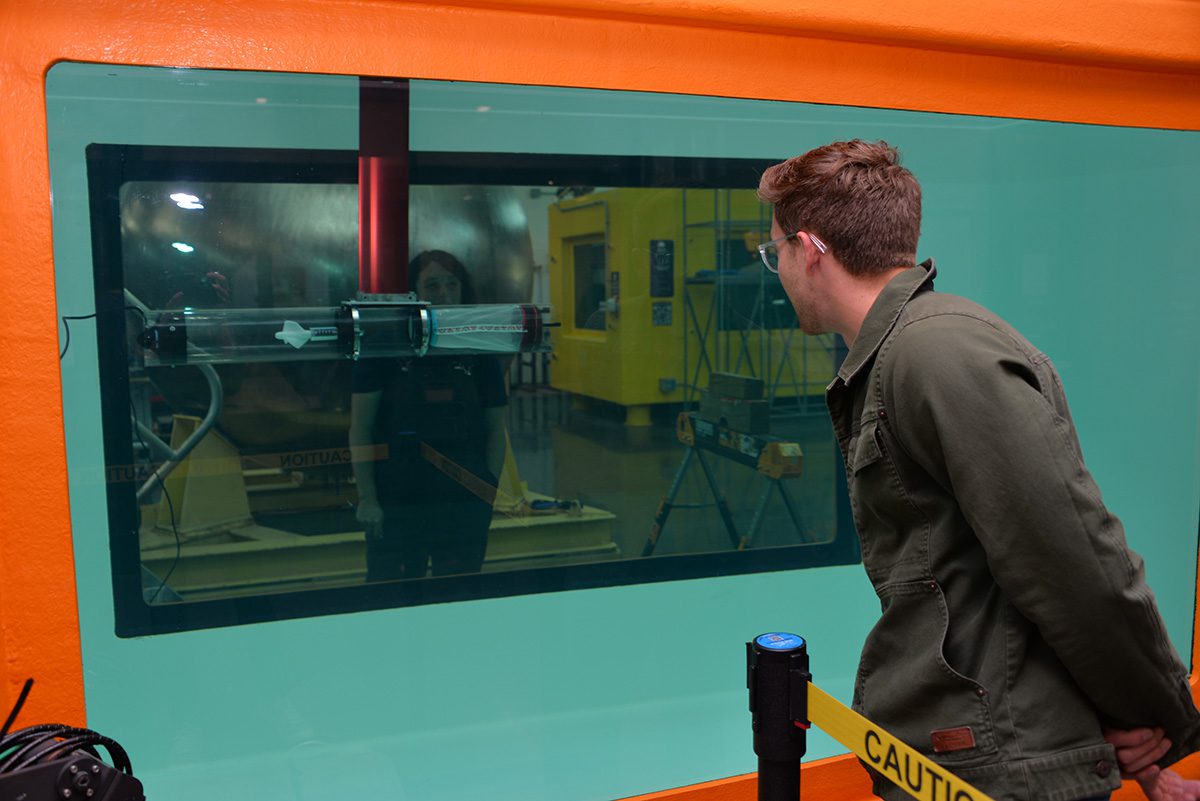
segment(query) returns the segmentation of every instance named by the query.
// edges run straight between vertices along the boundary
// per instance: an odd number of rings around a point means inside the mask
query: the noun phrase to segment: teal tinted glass
[[[234,311],[270,312],[269,349],[289,319],[311,336],[304,347],[337,348],[318,322],[276,309],[336,309],[360,289],[361,85],[357,78],[202,72],[60,64],[47,77],[58,313],[62,318],[64,412],[89,722],[122,741],[155,794],[180,799],[305,798],[393,792],[426,799],[616,797],[751,772],[742,644],[760,631],[796,631],[809,643],[818,684],[849,702],[858,650],[879,609],[858,564],[705,577],[655,572],[670,559],[767,558],[796,527],[773,485],[756,536],[736,552],[707,478],[694,455],[649,558],[640,556],[687,454],[677,411],[697,413],[715,374],[763,377],[771,435],[801,446],[803,475],[784,480],[814,549],[843,541],[836,504],[840,457],[825,427],[820,398],[838,343],[800,335],[765,273],[753,248],[768,237],[769,213],[752,199],[758,166],[851,135],[893,141],[924,185],[923,257],[938,258],[938,289],[965,294],[1001,312],[1055,360],[1064,378],[1089,465],[1142,556],[1177,648],[1190,643],[1200,485],[1196,469],[1200,288],[1184,220],[1197,216],[1197,134],[696,97],[417,81],[409,82],[409,203],[496,208],[494,231],[529,228],[507,257],[482,258],[450,235],[464,227],[446,213],[408,219],[409,254],[442,248],[471,269],[509,263],[477,283],[477,304],[544,304],[552,309],[551,351],[512,351],[505,378],[504,426],[519,484],[500,483],[511,496],[550,502],[520,514],[493,511],[480,572],[422,578],[369,581],[349,433],[355,365],[345,357],[214,364],[223,398],[217,453],[151,485],[147,504],[129,502],[164,460],[133,418],[170,446],[209,413],[209,383],[196,365],[148,366],[136,359],[144,312],[127,309],[126,287],[151,311],[226,310],[215,331],[236,329]],[[757,468],[704,452],[741,540],[767,487]],[[456,631],[471,631],[487,669],[447,659],[438,646]],[[683,669],[646,657],[666,633],[694,646]],[[92,187],[106,185],[108,239],[121,253],[100,252]],[[577,552],[531,536],[541,519],[564,520]],[[528,170],[555,167],[555,156],[604,169],[532,181]],[[215,515],[243,493],[253,532]],[[814,731],[808,756],[819,759],[845,750]],[[124,454],[105,453],[110,426],[129,425]],[[1106,233],[1137,231],[1137,265]],[[650,159],[688,160],[701,173],[686,180]],[[179,527],[190,508],[210,517],[211,529]],[[121,279],[96,292],[96,271],[116,265]],[[208,630],[167,637],[116,638],[171,628]],[[718,161],[739,169],[736,180],[708,180]],[[264,605],[289,621],[215,628],[265,618]],[[123,162],[129,171],[104,185],[104,166]],[[188,495],[207,480],[235,488]],[[521,526],[521,536],[506,540],[498,524]],[[220,353],[231,341],[218,334],[207,345]],[[512,589],[516,578],[533,575],[537,586]],[[1143,374],[1162,384],[1145,392]]]
[[[761,270],[756,247],[770,232],[770,214],[753,190],[765,159],[679,153],[526,152],[482,132],[451,152],[429,131],[450,108],[489,120],[543,99],[510,90],[363,79],[345,139],[358,138],[356,149],[244,146],[159,142],[92,143],[86,151],[102,394],[108,507],[119,633],[135,634],[400,605],[850,563],[858,557],[821,395],[838,359],[839,341],[800,333],[779,283]],[[279,88],[265,85],[254,90],[254,104],[270,107]]]

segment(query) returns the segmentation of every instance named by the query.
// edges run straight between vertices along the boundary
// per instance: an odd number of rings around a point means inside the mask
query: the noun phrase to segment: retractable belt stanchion
[[[759,636],[747,644],[747,681],[752,719],[754,749],[758,757],[758,801],[795,801],[799,798],[800,782],[800,760],[806,749],[806,731],[809,726],[807,706],[807,688],[811,677],[805,640],[797,635],[785,633],[767,633]]]
[[[800,786],[800,759],[806,752],[806,730],[813,724],[846,747],[881,777],[894,783],[918,801],[994,801],[988,796],[926,756],[812,684],[805,639],[793,634],[768,632],[747,643],[747,678],[752,716],[754,749],[758,757],[758,801],[798,801]]]

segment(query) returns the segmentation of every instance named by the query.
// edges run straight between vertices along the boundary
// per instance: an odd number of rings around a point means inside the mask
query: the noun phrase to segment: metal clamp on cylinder
[[[747,682],[752,720],[754,750],[758,757],[758,801],[794,801],[799,798],[800,778],[800,760],[806,750],[806,731],[810,724],[807,711],[807,688],[811,677],[805,640],[797,635],[785,633],[762,634],[747,644]]]

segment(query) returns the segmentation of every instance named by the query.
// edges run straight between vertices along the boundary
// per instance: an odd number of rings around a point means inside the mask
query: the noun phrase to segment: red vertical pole
[[[360,79],[359,216],[359,290],[371,293],[393,293],[407,291],[408,225],[409,86],[407,80],[393,80],[364,77]]]

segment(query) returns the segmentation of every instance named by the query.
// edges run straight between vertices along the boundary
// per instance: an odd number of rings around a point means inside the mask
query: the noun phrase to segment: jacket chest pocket
[[[851,436],[846,447],[846,457],[850,506],[856,530],[859,536],[861,559],[870,574],[872,564],[876,563],[874,556],[874,539],[871,535],[873,526],[869,525],[873,516],[863,496],[868,490],[868,482],[860,479],[861,475],[865,473],[869,476],[878,465],[883,454],[875,438],[875,426],[861,427],[857,434]]]
[[[857,436],[852,436],[849,445],[848,452],[850,456],[849,463],[850,472],[853,477],[883,458],[883,452],[878,440],[878,424],[873,421],[861,427]]]
[[[849,491],[852,511],[859,534],[864,564],[872,578],[887,580],[922,577],[928,568],[926,531],[927,522],[911,500],[889,448],[885,432],[876,419],[868,419],[848,445]],[[896,569],[901,562],[920,570],[914,575],[910,569],[897,576]]]

